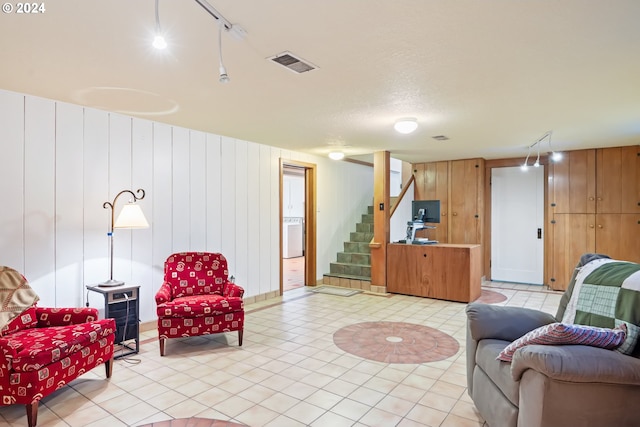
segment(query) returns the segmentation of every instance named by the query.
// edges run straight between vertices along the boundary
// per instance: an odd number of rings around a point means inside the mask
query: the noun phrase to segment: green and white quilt
[[[609,328],[615,328],[625,323],[628,329],[627,340],[616,350],[626,354],[631,354],[634,350],[640,336],[640,264],[610,259],[597,259],[584,265],[577,274],[573,290],[565,312],[562,319],[562,323],[570,323]]]

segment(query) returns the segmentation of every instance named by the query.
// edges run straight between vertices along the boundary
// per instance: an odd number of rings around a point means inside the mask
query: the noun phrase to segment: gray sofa
[[[534,329],[547,324],[561,321],[568,299],[571,287],[562,300],[556,316],[536,310],[472,303],[467,306],[468,327],[467,332],[467,372],[468,392],[479,412],[490,427],[549,427],[588,426],[609,427],[640,426],[640,412],[634,407],[640,400],[640,361],[637,357],[637,351],[631,356],[615,351],[580,345],[528,345],[516,351],[511,364],[496,359],[500,352],[511,342]],[[589,253],[581,258],[578,268],[590,260],[602,256]]]

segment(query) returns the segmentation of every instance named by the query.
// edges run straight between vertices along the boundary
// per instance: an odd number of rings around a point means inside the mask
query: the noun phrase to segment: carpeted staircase
[[[337,261],[330,264],[330,272],[323,275],[323,283],[329,285],[369,290],[371,278],[371,261],[369,244],[373,237],[373,206],[367,207],[367,213],[362,215],[362,221],[356,224],[356,231],[350,233],[350,240],[344,243],[344,251],[337,254]]]

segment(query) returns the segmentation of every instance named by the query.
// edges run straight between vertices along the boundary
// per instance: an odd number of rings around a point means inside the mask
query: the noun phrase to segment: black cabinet
[[[104,317],[115,319],[116,325],[115,341],[116,349],[114,353],[114,358],[118,358],[129,354],[138,353],[139,349],[139,286],[126,284],[113,287],[87,286],[88,290],[102,294],[105,302]]]

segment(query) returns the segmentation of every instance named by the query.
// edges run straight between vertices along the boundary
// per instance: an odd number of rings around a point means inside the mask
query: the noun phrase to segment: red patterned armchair
[[[164,282],[155,297],[157,308],[160,355],[164,356],[166,339],[173,338],[196,336],[226,332],[238,331],[238,342],[242,345],[244,319],[244,309],[242,297],[245,289],[229,281],[228,268],[226,259],[222,254],[203,252],[184,252],[173,254],[168,257],[164,265]]]
[[[115,321],[111,319],[98,320],[98,311],[94,308],[42,308],[35,305],[38,298],[23,276],[15,270],[0,265],[0,405],[25,404],[29,427],[37,425],[38,404],[40,400],[98,365],[105,364],[107,378],[111,377],[113,361]]]

